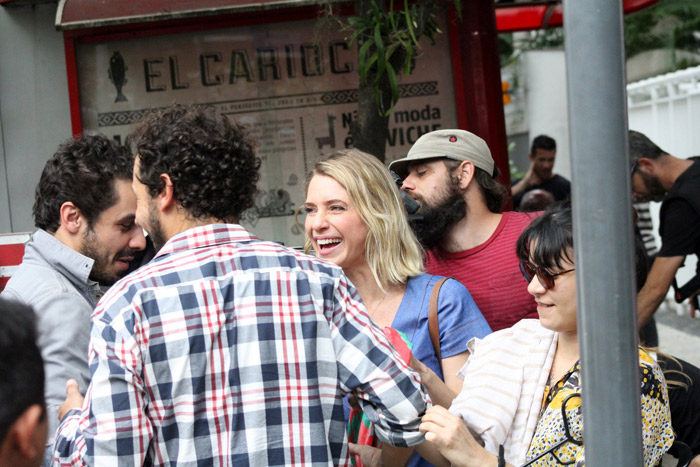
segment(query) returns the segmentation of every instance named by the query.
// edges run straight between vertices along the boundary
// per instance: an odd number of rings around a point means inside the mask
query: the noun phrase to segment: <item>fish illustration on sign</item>
[[[122,92],[122,88],[127,81],[125,74],[127,68],[123,59],[119,51],[115,51],[110,59],[109,74],[110,81],[114,84],[117,91],[117,96],[114,102],[125,102],[128,100]]]

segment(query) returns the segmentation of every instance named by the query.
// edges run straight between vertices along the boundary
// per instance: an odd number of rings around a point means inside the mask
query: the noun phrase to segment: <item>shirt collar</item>
[[[194,227],[186,230],[175,235],[169,240],[165,244],[155,256],[158,257],[196,248],[207,247],[219,244],[246,242],[259,239],[237,224],[209,224],[207,225]]]
[[[74,250],[63,243],[52,235],[42,229],[38,229],[33,235],[32,242],[39,253],[49,265],[67,277],[73,277],[77,283],[93,286],[98,284],[88,278],[94,264],[94,260]]]

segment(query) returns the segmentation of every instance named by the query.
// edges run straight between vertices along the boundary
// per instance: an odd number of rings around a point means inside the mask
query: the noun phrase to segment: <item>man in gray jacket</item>
[[[13,298],[32,306],[37,314],[38,342],[45,365],[45,390],[49,427],[47,445],[51,445],[58,422],[57,415],[58,407],[65,397],[66,379],[76,379],[82,391],[87,388],[90,376],[87,361],[91,314],[102,294],[100,287],[112,284],[125,273],[136,252],[145,248],[143,230],[135,224],[136,199],[131,187],[133,159],[128,150],[104,136],[94,135],[70,140],[62,144],[45,166],[35,193],[33,216],[37,230],[26,247],[22,262],[8,283],[2,296]]]

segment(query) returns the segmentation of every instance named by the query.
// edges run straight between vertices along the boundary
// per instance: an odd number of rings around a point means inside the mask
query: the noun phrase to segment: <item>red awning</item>
[[[124,24],[141,23],[196,17],[285,8],[318,4],[318,0],[149,0],[119,2],[116,9],[114,0],[59,0],[55,26],[59,29],[81,29]],[[562,26],[562,8],[561,1],[551,0],[535,0],[531,2],[496,2],[497,29],[501,32],[529,30]],[[629,13],[652,5],[659,0],[623,0],[624,12]],[[0,0],[1,4],[12,0]],[[331,0],[335,3],[343,0]]]
[[[509,32],[542,29],[562,26],[563,20],[562,4],[561,1],[534,1],[530,4],[524,3],[508,3],[496,4],[496,10],[497,28],[499,32]],[[646,8],[656,3],[659,0],[623,0],[623,5],[624,13],[628,14]]]

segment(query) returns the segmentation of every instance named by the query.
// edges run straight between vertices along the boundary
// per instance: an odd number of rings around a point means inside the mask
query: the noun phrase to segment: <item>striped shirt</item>
[[[542,327],[538,320],[521,320],[513,327],[493,333],[481,340],[474,338],[468,344],[470,357],[460,371],[460,375],[465,380],[461,392],[453,401],[449,411],[461,417],[484,444],[485,450],[497,454],[500,444],[504,446],[506,461],[513,465],[521,465],[524,461],[538,422],[542,399],[556,349],[556,333]]]
[[[192,228],[173,237],[150,263],[118,282],[102,299],[93,313],[89,359],[92,378],[82,409],[69,411],[58,428],[53,457],[63,465],[113,465],[174,464],[186,466],[281,465],[343,465],[349,463],[341,397],[353,390],[365,412],[378,427],[379,436],[393,445],[415,445],[423,439],[417,428],[427,403],[416,374],[405,365],[381,332],[370,320],[357,292],[337,266],[272,243],[259,240],[237,225],[216,224]]]
[[[462,418],[489,453],[497,454],[501,444],[504,448],[505,460],[512,465],[521,465],[562,440],[565,436],[561,407],[566,391],[581,392],[579,366],[575,364],[574,378],[567,377],[564,391],[550,403],[543,401],[557,346],[557,334],[543,327],[538,320],[523,320],[510,328],[493,333],[481,340],[474,338],[468,344],[470,356],[460,372],[464,382],[461,392],[452,402],[450,412]],[[645,466],[654,466],[670,447],[674,437],[670,422],[670,407],[662,371],[646,352],[639,350],[639,365],[641,388],[641,409]],[[574,437],[579,438],[583,430],[580,402],[567,407],[567,416]],[[583,457],[583,451],[566,443],[557,453],[567,459],[567,453],[575,452],[577,467]],[[550,455],[532,465],[558,465]]]
[[[428,273],[456,278],[466,287],[493,331],[510,327],[522,319],[529,318],[538,319],[535,300],[527,291],[527,284],[520,271],[515,249],[518,237],[522,232],[541,212],[532,213],[504,212],[498,226],[488,240],[473,248],[463,251],[451,253],[434,250],[427,251],[426,269]]]
[[[653,222],[650,210],[650,202],[637,202],[633,204],[638,216],[637,227],[638,227],[647,253],[650,257],[659,252],[653,230]]]

